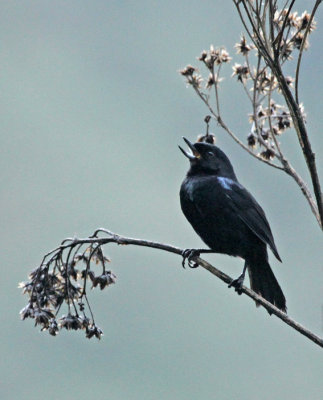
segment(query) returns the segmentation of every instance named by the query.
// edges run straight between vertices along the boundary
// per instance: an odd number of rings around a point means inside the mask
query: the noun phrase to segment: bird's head
[[[184,142],[189,146],[190,151],[185,151],[180,145],[179,148],[185,156],[189,159],[190,163],[190,169],[187,175],[202,174],[215,175],[223,177],[227,177],[236,180],[236,177],[232,166],[230,161],[223,151],[215,145],[207,143],[199,142],[193,144],[187,139],[183,136]]]

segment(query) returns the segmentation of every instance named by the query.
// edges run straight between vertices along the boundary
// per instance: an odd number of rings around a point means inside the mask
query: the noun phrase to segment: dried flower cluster
[[[281,96],[281,88],[277,78],[267,64],[257,48],[257,39],[254,34],[255,43],[248,43],[246,37],[242,35],[239,42],[234,47],[238,55],[244,58],[243,64],[236,62],[232,67],[233,72],[231,76],[236,78],[242,85],[251,103],[253,111],[249,119],[251,126],[250,132],[247,136],[247,146],[260,157],[266,160],[271,160],[279,154],[279,143],[276,137],[292,127],[292,119],[288,107],[279,105],[273,98]],[[231,57],[225,48],[216,48],[212,45],[208,51],[204,50],[197,59],[201,62],[209,73],[209,77],[205,78],[198,73],[198,69],[189,65],[179,72],[186,78],[188,84],[192,86],[213,113],[214,119],[220,120],[219,105],[219,83],[223,80],[220,76],[221,66],[231,61]],[[315,29],[316,23],[306,11],[299,16],[297,12],[288,14],[288,9],[275,10],[273,22],[274,38],[273,47],[279,47],[278,53],[282,63],[291,59],[293,51],[301,48],[306,29],[311,32]],[[210,105],[211,95],[210,90],[213,86],[215,90],[217,113]],[[285,81],[290,89],[293,90],[294,77],[284,76]],[[305,121],[304,106],[300,104],[300,111]],[[307,38],[303,48],[308,48]],[[202,81],[206,82],[203,89]]]
[[[225,48],[219,48],[215,49],[213,45],[211,45],[209,51],[204,50],[198,58],[198,60],[202,62],[209,71],[209,75],[205,86],[209,90],[213,85],[217,85],[222,79],[218,77],[220,69],[222,65],[231,61],[231,58]],[[187,78],[187,83],[192,86],[196,89],[201,89],[204,78],[198,73],[198,69],[188,64],[184,69],[180,70],[181,75]],[[215,68],[217,68],[218,72],[215,72]]]
[[[247,138],[248,145],[252,148],[256,148],[257,144],[266,148],[260,152],[260,156],[267,160],[274,159],[276,148],[274,135],[276,136],[280,135],[292,126],[292,120],[289,113],[285,107],[278,104],[273,100],[270,101],[270,106],[264,108],[259,106],[256,113],[256,118],[254,114],[250,114],[249,119],[252,125],[251,131]]]
[[[300,49],[303,41],[305,32],[307,28],[310,34],[316,27],[316,21],[312,20],[310,24],[311,15],[306,11],[305,11],[299,16],[297,11],[288,14],[288,9],[287,8],[280,10],[276,10],[273,21],[278,36],[281,33],[283,28],[287,28],[286,34],[284,38],[280,44],[280,53],[282,59],[290,59],[293,49]],[[307,49],[309,44],[308,45],[308,40],[306,37],[304,44],[304,48]]]
[[[103,333],[95,323],[86,291],[86,286],[88,281],[92,283],[92,288],[98,287],[102,290],[116,282],[116,276],[110,271],[106,269],[106,264],[111,261],[104,255],[101,246],[97,244],[88,246],[81,253],[82,245],[74,246],[72,242],[69,246],[62,246],[56,250],[46,262],[45,261],[29,275],[29,281],[20,283],[19,286],[29,298],[29,303],[20,311],[21,319],[31,318],[35,320],[35,326],[40,326],[42,331],[48,331],[50,335],[56,336],[61,329],[72,330],[84,330],[87,338],[95,337],[100,339]],[[64,304],[67,309],[66,314],[59,317],[58,314]],[[99,274],[93,270],[98,267],[102,270]]]

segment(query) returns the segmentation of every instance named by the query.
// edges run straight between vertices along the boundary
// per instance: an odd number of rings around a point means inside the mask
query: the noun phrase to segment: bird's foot
[[[185,264],[187,260],[187,265],[191,268],[196,268],[200,265],[194,261],[195,258],[200,256],[200,251],[195,249],[185,249],[182,253],[183,261],[182,259],[182,264],[183,268],[185,268]]]
[[[244,274],[242,274],[236,279],[232,280],[232,281],[228,286],[229,288],[234,287],[236,292],[240,295],[242,294],[242,288],[244,280]]]

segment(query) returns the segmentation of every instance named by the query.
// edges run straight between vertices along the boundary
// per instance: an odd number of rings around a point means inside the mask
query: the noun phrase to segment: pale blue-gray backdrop
[[[183,134],[192,140],[204,130],[203,118],[207,111],[191,90],[187,88],[177,70],[189,63],[197,64],[195,57],[211,44],[228,46],[229,52],[243,30],[231,1],[41,1],[2,1],[0,18],[1,84],[1,295],[0,389],[1,399],[173,399],[322,399],[322,350],[274,317],[259,309],[245,296],[240,297],[203,269],[182,270],[180,257],[155,250],[140,248],[107,248],[112,260],[111,267],[118,276],[118,284],[106,291],[91,293],[97,319],[105,334],[101,342],[89,341],[81,334],[62,332],[56,339],[34,328],[31,321],[20,322],[18,313],[26,301],[15,287],[40,261],[43,254],[58,244],[66,236],[87,236],[99,225],[129,236],[171,243],[184,248],[201,246],[201,242],[182,215],[179,207],[178,190],[188,165],[177,147]],[[259,163],[246,154],[223,132],[212,125],[218,144],[230,156],[239,177],[264,207],[272,226],[283,263],[279,263],[271,256],[272,266],[286,294],[290,315],[318,334],[323,336],[322,295],[322,250],[321,233],[299,189],[290,178]],[[318,29],[312,36],[310,50],[304,56],[300,89],[308,114],[308,128],[322,175],[322,40],[323,20],[321,9],[317,15]],[[228,79],[221,94],[223,113],[229,125],[245,139],[249,128],[245,98],[238,85]],[[282,140],[293,163],[304,177],[308,176],[292,130]],[[233,276],[240,274],[242,261],[224,256],[208,256],[209,260]],[[299,11],[310,8],[313,1],[297,1]]]

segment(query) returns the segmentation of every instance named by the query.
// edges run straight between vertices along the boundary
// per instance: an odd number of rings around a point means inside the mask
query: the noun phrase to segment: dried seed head
[[[70,255],[73,248],[68,247],[63,249],[59,248],[47,261],[43,263],[36,269],[30,273],[30,282],[23,282],[18,285],[29,298],[28,304],[21,310],[20,314],[22,319],[31,318],[35,319],[35,325],[40,325],[42,331],[47,330],[51,336],[56,336],[60,329],[64,328],[70,330],[86,329],[90,326],[91,330],[85,334],[98,337],[102,335],[102,331],[93,324],[95,323],[86,316],[86,311],[89,310],[93,319],[93,316],[86,291],[86,281],[88,277],[95,285],[99,285],[101,289],[116,282],[116,276],[110,271],[105,270],[105,264],[111,260],[104,255],[100,246],[90,244],[82,253]],[[64,303],[68,306],[68,314],[63,316],[57,321],[55,316]],[[91,268],[100,265],[104,272],[97,278]],[[78,262],[85,262],[86,266],[82,271],[75,268]],[[83,316],[79,316],[77,308],[79,309]],[[68,259],[73,260],[68,263]],[[72,310],[76,312],[73,315]],[[73,246],[74,242],[70,244]],[[83,281],[82,285],[79,284]]]
[[[304,39],[304,33],[302,32],[298,32],[292,40],[292,42],[295,48],[300,49],[302,45],[302,43]],[[304,47],[303,47],[305,50],[308,49],[309,45],[309,42],[307,38],[306,39],[304,43]]]
[[[201,85],[203,81],[203,79],[201,75],[193,75],[189,78],[188,79],[188,84],[192,85],[194,88],[199,89],[201,88]]]
[[[205,50],[203,50],[201,54],[198,58],[199,61],[205,61],[205,60],[207,57],[207,51]]]
[[[303,30],[305,30],[310,22],[311,14],[306,11],[304,11],[302,15],[299,17],[298,18],[298,29]],[[316,21],[313,19],[310,26],[309,31],[310,33],[314,30],[316,29]]]
[[[194,72],[198,71],[197,70],[196,68],[190,65],[187,65],[184,69],[180,70],[181,75],[185,76],[186,77],[192,76]]]
[[[65,328],[67,330],[77,330],[82,328],[82,322],[77,315],[73,315],[69,313],[69,314],[65,316],[64,314],[62,317],[59,321],[59,325],[61,329]]]
[[[212,73],[210,73],[209,76],[208,80],[206,84],[206,89],[210,89],[215,83],[215,80]]]
[[[252,148],[255,148],[256,144],[256,136],[252,133],[250,133],[247,138],[248,146]]]
[[[104,273],[99,276],[94,278],[92,282],[93,284],[92,288],[93,287],[95,287],[99,286],[101,290],[110,285],[115,283],[117,278],[115,274],[114,274],[110,271],[105,271]]]
[[[274,152],[270,149],[267,149],[263,151],[260,154],[260,156],[267,160],[269,160],[273,159],[275,155],[274,156]]]
[[[212,72],[212,73],[209,74],[208,80],[205,86],[206,89],[210,89],[213,85],[219,85],[217,84],[223,80],[223,78],[218,78],[218,74]]]
[[[27,318],[34,318],[34,311],[33,307],[31,303],[28,303],[20,312],[21,319],[24,320]]]
[[[293,42],[291,40],[287,41],[285,40],[286,39],[282,40],[279,52],[280,52],[280,55],[283,60],[291,60],[292,58],[292,56],[291,55],[294,48]]]
[[[197,142],[203,142],[216,145],[215,144],[216,142],[216,138],[214,134],[209,134],[205,135],[199,135],[197,138]]]
[[[216,60],[216,64],[219,65],[223,63],[227,63],[231,61],[232,59],[229,55],[229,54],[226,49],[222,48],[223,49],[219,50],[217,59]]]
[[[54,314],[51,312],[53,311],[48,308],[41,308],[34,310],[35,325],[41,325],[42,327],[42,329],[46,329],[49,327],[50,321],[51,320],[54,318]]]
[[[287,26],[296,27],[297,29],[298,25],[298,12],[296,11],[294,12],[289,14],[288,19],[286,25]]]
[[[48,328],[48,331],[50,335],[55,336],[58,334],[59,330],[57,323],[55,319],[52,319],[50,322],[50,324]]]
[[[100,340],[103,333],[101,329],[97,326],[95,324],[91,324],[93,325],[87,327],[86,330],[86,336],[89,340],[90,339],[94,336],[98,338]]]
[[[237,76],[238,81],[245,82],[249,77],[249,69],[247,65],[245,65],[237,64],[237,63],[232,67],[233,71],[232,76]]]
[[[235,44],[235,46],[234,46],[237,50],[237,54],[241,54],[244,56],[246,56],[251,50],[255,48],[255,46],[250,44],[248,46],[246,39],[244,35],[242,35],[241,38],[240,42]]]

